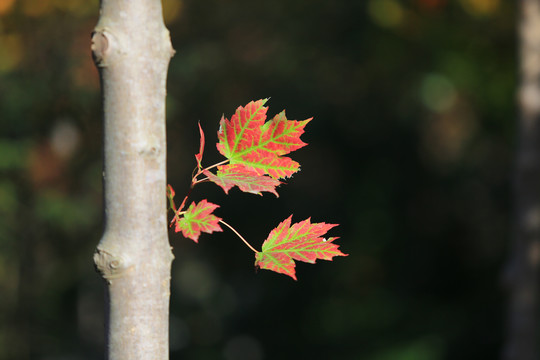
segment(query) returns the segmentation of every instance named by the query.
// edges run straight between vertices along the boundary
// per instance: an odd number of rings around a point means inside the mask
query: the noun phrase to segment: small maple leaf
[[[261,195],[262,191],[270,192],[279,197],[279,196],[275,189],[281,183],[278,180],[265,175],[259,175],[254,171],[246,166],[241,164],[230,164],[226,165],[218,166],[218,170],[215,175],[207,170],[203,171],[209,180],[220,186],[225,191],[226,195],[232,187],[237,186],[242,191]]]
[[[304,128],[311,118],[302,121],[288,120],[283,111],[274,117],[271,121],[265,122],[267,109],[264,105],[268,99],[249,102],[245,107],[239,106],[230,120],[222,117],[218,134],[217,150],[228,159],[231,164],[242,164],[250,168],[259,175],[267,174],[276,179],[289,177],[300,169],[299,163],[287,157],[282,156],[307,145],[299,138],[304,133]]]
[[[175,232],[179,232],[181,231],[185,238],[190,238],[197,243],[201,232],[209,233],[223,231],[219,225],[220,218],[211,213],[220,206],[212,203],[210,203],[205,199],[197,203],[193,202],[183,214],[182,216],[175,216],[176,223]]]
[[[310,218],[295,224],[291,225],[292,215],[272,230],[262,246],[262,251],[256,253],[256,257],[255,266],[287,275],[296,280],[295,269],[295,260],[311,263],[315,263],[316,259],[332,260],[333,256],[348,256],[337,249],[340,247],[332,242],[338,238],[328,238],[322,237],[326,232],[338,224],[316,223],[311,223]]]

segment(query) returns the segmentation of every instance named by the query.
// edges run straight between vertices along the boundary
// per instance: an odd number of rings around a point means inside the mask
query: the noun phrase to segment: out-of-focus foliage
[[[101,313],[99,286],[92,269],[91,254],[100,233],[101,182],[99,84],[96,71],[89,55],[88,44],[89,34],[96,20],[97,3],[85,1],[56,1],[0,0],[0,294],[0,359],[56,358],[88,353],[97,355],[104,335],[94,330],[102,327],[100,319],[90,328]],[[92,308],[93,315],[85,313]]]
[[[349,257],[315,267],[298,265],[299,283],[271,273],[246,271],[252,263],[248,251],[231,233],[204,235],[199,245],[173,238],[175,258],[173,270],[171,309],[171,358],[245,360],[311,358],[315,359],[420,360],[497,358],[506,319],[500,277],[509,230],[509,192],[514,132],[515,45],[514,2],[498,0],[365,0],[229,1],[164,0],[165,18],[177,53],[170,64],[168,91],[169,180],[181,197],[182,184],[188,187],[199,139],[196,121],[200,120],[209,144],[217,142],[217,123],[223,114],[252,99],[271,97],[273,108],[284,109],[291,118],[314,117],[305,140],[311,146],[297,152],[302,168],[280,191],[280,199],[265,195],[265,201],[239,192],[228,198],[220,189],[202,184],[192,195],[222,204],[220,213],[257,247],[283,214],[295,210],[295,217],[340,224],[340,244]],[[0,0],[0,319],[0,359],[99,359],[103,352],[103,290],[98,275],[93,272],[92,253],[101,233],[101,114],[98,76],[90,57],[89,40],[98,15],[98,0]],[[208,164],[214,160],[207,150]]]

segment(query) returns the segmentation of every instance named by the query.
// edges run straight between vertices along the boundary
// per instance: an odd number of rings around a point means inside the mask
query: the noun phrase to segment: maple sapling
[[[227,195],[232,187],[237,186],[241,191],[262,195],[261,192],[269,192],[278,197],[276,187],[282,183],[279,179],[290,177],[301,168],[298,163],[285,155],[306,145],[300,138],[311,118],[301,121],[286,119],[285,110],[266,122],[267,99],[249,102],[245,107],[239,106],[230,120],[221,118],[216,147],[226,160],[204,168],[202,162],[205,144],[204,133],[199,123],[200,139],[200,150],[195,156],[198,166],[194,169],[189,192],[177,209],[174,201],[175,193],[170,184],[167,189],[168,204],[175,214],[171,222],[177,232],[182,232],[183,236],[197,242],[202,232],[209,233],[223,231],[220,224],[225,226],[235,233],[255,254],[255,266],[287,275],[296,280],[294,260],[313,263],[318,259],[331,260],[335,256],[348,256],[338,249],[339,245],[333,243],[338,237],[323,237],[327,232],[338,224],[312,223],[310,218],[291,225],[292,215],[272,230],[262,245],[262,250],[258,251],[231,226],[212,212],[220,206],[204,199],[197,203],[192,202],[187,209],[183,210],[193,187],[202,182],[213,182],[222,188]]]

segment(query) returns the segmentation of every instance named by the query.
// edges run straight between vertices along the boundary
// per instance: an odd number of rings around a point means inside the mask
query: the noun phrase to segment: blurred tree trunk
[[[503,360],[538,360],[538,349],[536,344],[538,337],[538,312],[540,249],[540,0],[520,0],[519,5],[518,34],[519,40],[520,72],[519,97],[519,134],[514,184],[515,224],[511,257],[507,268],[506,279],[509,295],[508,332],[503,356]]]
[[[173,53],[168,31],[164,26],[160,0],[101,0],[99,21],[92,36],[92,51],[101,76],[104,120],[104,165],[105,229],[94,256],[95,264],[107,282],[107,358],[112,360],[157,359],[168,359],[168,331],[170,276],[172,257],[167,234],[165,108],[166,78],[169,61]]]

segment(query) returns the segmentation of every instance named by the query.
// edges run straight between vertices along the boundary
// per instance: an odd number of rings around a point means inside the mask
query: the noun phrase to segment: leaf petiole
[[[207,177],[203,179],[197,179],[197,177],[201,175],[203,172],[216,167],[226,164],[226,163],[230,161],[228,159],[210,166],[206,168],[195,168],[192,173],[192,179],[190,187],[192,188],[196,185],[202,182],[208,181],[209,180]]]
[[[197,184],[204,182],[209,181],[209,178],[207,177],[204,178],[199,180],[193,181],[191,186],[193,187],[194,186]]]
[[[205,171],[205,170],[209,170],[213,168],[217,167],[221,165],[223,165],[229,162],[229,161],[227,158],[226,160],[219,162],[206,168],[202,169],[198,171],[194,178],[195,178]]]
[[[258,253],[258,252],[252,245],[247,242],[244,237],[237,232],[233,227],[224,221],[223,220],[219,220],[219,222],[226,226],[238,236],[253,252]]]

